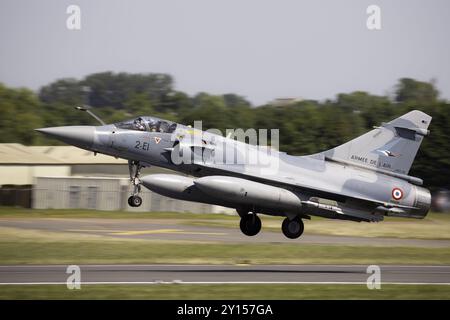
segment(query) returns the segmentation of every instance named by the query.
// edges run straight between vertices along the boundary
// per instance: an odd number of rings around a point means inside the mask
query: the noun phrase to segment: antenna
[[[86,112],[103,125],[106,125],[106,123],[100,118],[91,111],[88,107],[89,106],[75,106],[77,107],[73,107],[77,110]]]

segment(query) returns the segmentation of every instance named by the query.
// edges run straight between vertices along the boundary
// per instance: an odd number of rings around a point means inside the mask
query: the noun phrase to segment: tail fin
[[[378,127],[371,131],[344,144],[324,152],[326,158],[335,161],[354,164],[372,169],[381,169],[402,174],[408,174],[424,136],[429,134],[428,127],[432,118],[428,115],[420,111],[414,110]]]

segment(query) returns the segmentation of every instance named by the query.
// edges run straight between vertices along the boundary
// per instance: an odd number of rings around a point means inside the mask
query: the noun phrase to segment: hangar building
[[[71,146],[28,146],[7,143],[0,145],[0,205],[29,207],[42,209],[51,208],[80,208],[104,210],[157,211],[212,213],[228,213],[234,211],[223,207],[176,200],[162,196],[142,188],[143,205],[138,208],[128,207],[127,200],[131,190],[128,175],[128,165],[126,160],[116,158],[87,151]],[[152,167],[142,169],[142,176],[153,173],[172,172],[161,168]]]

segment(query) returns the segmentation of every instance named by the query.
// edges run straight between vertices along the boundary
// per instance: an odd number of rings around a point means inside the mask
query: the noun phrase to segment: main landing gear
[[[262,224],[260,219],[256,213],[250,213],[245,210],[237,209],[238,213],[241,218],[240,223],[240,229],[242,233],[248,236],[254,236],[260,232]],[[283,221],[282,226],[282,231],[285,236],[290,239],[295,239],[299,237],[303,234],[304,229],[304,225],[302,219],[298,216],[290,220],[287,216]]]
[[[140,172],[143,166],[140,165],[139,161],[131,161],[131,159],[128,163],[129,167],[130,180],[133,186],[133,191],[132,195],[128,198],[128,204],[132,207],[137,207],[141,206],[142,202],[142,198],[139,195],[141,191],[141,182],[139,178]]]
[[[298,217],[295,218],[291,220],[289,218],[285,218],[283,221],[282,226],[282,231],[284,235],[288,238],[293,239],[295,239],[299,237],[303,234],[304,229],[304,225],[302,220]]]
[[[255,213],[251,214],[246,214],[241,217],[240,226],[242,233],[248,236],[254,236],[260,232],[262,224],[260,219]]]

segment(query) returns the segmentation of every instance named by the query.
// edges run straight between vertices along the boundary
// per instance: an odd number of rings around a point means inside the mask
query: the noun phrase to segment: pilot
[[[145,131],[145,127],[143,123],[143,120],[140,118],[139,118],[134,121],[134,123],[136,128],[141,131]]]
[[[149,123],[149,128],[150,130],[148,131],[155,132],[159,130],[157,130],[158,126],[158,123],[156,121],[150,120]]]
[[[163,121],[161,121],[159,125],[159,130],[157,131],[165,133],[169,131],[169,126],[167,122]]]

